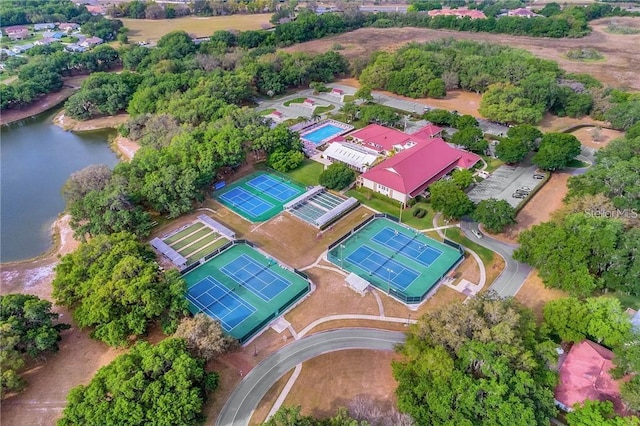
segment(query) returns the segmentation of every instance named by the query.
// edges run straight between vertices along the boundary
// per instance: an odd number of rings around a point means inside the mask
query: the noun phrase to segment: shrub
[[[425,209],[421,208],[416,208],[412,211],[412,215],[417,218],[422,218],[426,216],[427,212]]]

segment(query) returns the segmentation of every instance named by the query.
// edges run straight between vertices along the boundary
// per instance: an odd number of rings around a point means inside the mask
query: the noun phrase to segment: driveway
[[[355,349],[385,350],[390,351],[398,344],[404,342],[405,338],[404,333],[364,328],[345,328],[318,333],[295,341],[282,348],[265,359],[252,369],[234,390],[222,409],[216,422],[217,426],[245,426],[249,424],[250,418],[264,396],[275,383],[285,374],[299,364],[322,354],[340,350]]]
[[[461,228],[466,237],[472,241],[487,248],[501,255],[505,261],[505,268],[498,278],[492,284],[489,289],[494,291],[501,297],[514,297],[524,283],[532,268],[525,264],[518,262],[512,258],[513,251],[517,249],[518,245],[512,244],[507,244],[492,238],[484,234],[482,239],[478,239],[470,230],[478,230],[478,224],[468,219],[460,222]]]

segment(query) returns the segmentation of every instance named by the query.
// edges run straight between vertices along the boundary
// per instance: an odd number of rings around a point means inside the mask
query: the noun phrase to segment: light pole
[[[404,204],[403,202],[400,202],[399,218],[399,222],[402,223],[402,215]]]

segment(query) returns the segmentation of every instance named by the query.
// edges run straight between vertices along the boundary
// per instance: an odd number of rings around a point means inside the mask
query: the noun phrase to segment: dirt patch
[[[567,182],[571,175],[566,173],[553,173],[551,177],[546,183],[518,213],[516,219],[518,223],[507,227],[502,234],[491,234],[484,230],[486,232],[494,238],[509,243],[517,243],[518,235],[524,230],[529,229],[534,225],[550,220],[553,213],[564,205],[562,202],[568,191]]]
[[[539,322],[542,321],[543,316],[542,315],[544,305],[549,301],[569,296],[566,292],[556,289],[547,288],[542,281],[534,269],[529,275],[515,297],[519,302],[533,310]]]
[[[578,138],[582,145],[592,148],[598,149],[606,146],[613,140],[624,136],[624,132],[604,128],[588,127],[587,126],[570,133]]]
[[[392,352],[361,350],[348,350],[325,354],[303,363],[302,371],[290,392],[283,405],[292,406],[301,405],[303,414],[323,418],[334,415],[337,409],[341,407],[348,407],[357,395],[372,401],[376,401],[376,405],[384,411],[394,407],[396,403],[395,391],[397,384],[392,374],[391,361],[400,359],[400,356]]]
[[[588,125],[604,127],[608,125],[608,123],[594,120],[588,117],[579,118],[563,117],[559,117],[547,112],[538,126],[543,132],[563,132],[574,127],[584,125]]]
[[[112,116],[108,116],[91,119],[83,121],[74,119],[66,115],[66,111],[62,110],[52,120],[54,124],[63,129],[69,131],[74,131],[78,132],[83,131],[90,131],[108,128],[116,128],[121,124],[125,123],[129,118],[129,114],[119,114]]]
[[[328,51],[335,42],[340,44],[345,48],[339,52],[350,59],[359,58],[368,58],[373,51],[372,46],[377,50],[393,51],[410,42],[422,43],[445,38],[462,39],[495,43],[528,50],[535,55],[542,58],[557,61],[564,70],[574,73],[588,73],[609,86],[640,90],[640,81],[637,77],[637,71],[640,67],[640,56],[635,53],[640,42],[640,34],[632,35],[619,35],[606,33],[604,30],[609,22],[609,18],[590,22],[593,29],[592,33],[586,37],[575,39],[566,38],[560,39],[541,38],[483,33],[477,33],[417,28],[365,28],[335,36],[307,42],[286,48],[285,51],[298,51],[310,53],[322,53]],[[589,63],[570,61],[564,55],[572,48],[593,48],[600,51],[607,60]],[[619,23],[633,22],[634,18],[616,18]]]
[[[137,151],[141,148],[140,144],[132,140],[119,135],[118,135],[113,142],[115,147],[117,151],[124,160],[129,161],[131,160]]]

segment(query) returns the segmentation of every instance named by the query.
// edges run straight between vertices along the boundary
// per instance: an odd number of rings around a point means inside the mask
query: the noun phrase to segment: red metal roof
[[[444,129],[444,128],[438,126],[433,124],[427,124],[427,125],[419,129],[410,135],[416,137],[421,137],[425,139],[430,139],[440,134]]]
[[[412,139],[411,136],[398,130],[375,124],[371,124],[363,128],[347,135],[357,139],[364,145],[377,151],[391,151],[394,149],[394,145],[402,145]]]
[[[555,390],[555,399],[566,406],[571,407],[586,400],[612,401],[617,412],[622,413],[624,409],[620,396],[619,383],[612,378],[608,371],[613,367],[612,359],[614,355],[611,351],[591,341],[586,340],[580,343],[574,344],[559,368],[559,383]]]
[[[474,165],[480,159],[477,155],[453,148],[448,145],[440,138],[435,138],[408,149],[404,150],[384,161],[362,175],[363,179],[369,180],[405,194],[414,196],[452,170],[461,163]]]

